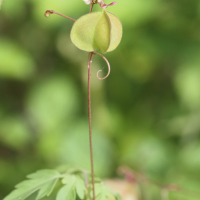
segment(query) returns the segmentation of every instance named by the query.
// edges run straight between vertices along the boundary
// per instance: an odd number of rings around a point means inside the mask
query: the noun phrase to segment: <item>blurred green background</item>
[[[200,191],[200,0],[117,0],[118,4],[107,8],[121,19],[123,26],[123,37],[121,43],[116,50],[105,55],[111,64],[111,75],[105,80],[101,81],[97,79],[96,72],[103,68],[102,77],[107,73],[107,66],[100,57],[94,56],[92,67],[91,85],[92,101],[92,124],[93,128],[95,173],[102,177],[116,177],[116,169],[121,165],[127,165],[135,170],[142,171],[148,176],[163,183],[174,183],[192,190]],[[88,131],[87,106],[87,53],[76,48],[70,40],[70,32],[73,22],[59,16],[53,15],[49,18],[44,18],[44,12],[48,9],[52,9],[76,19],[89,11],[89,7],[82,0],[6,0],[0,12],[0,200],[13,189],[15,184],[24,179],[26,175],[42,168],[53,168],[63,164],[76,165],[90,170]],[[148,194],[146,199],[156,200],[161,198],[153,189]],[[194,199],[173,193],[172,199]],[[94,10],[99,10],[99,6],[95,6]]]

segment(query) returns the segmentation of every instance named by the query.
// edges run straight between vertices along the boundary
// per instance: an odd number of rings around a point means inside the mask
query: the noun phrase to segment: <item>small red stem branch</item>
[[[48,17],[51,15],[49,14],[56,14],[68,19],[72,20],[73,21],[77,21],[74,19],[59,13],[53,10],[48,10],[45,12],[45,16]]]
[[[91,13],[93,8],[93,4],[95,3],[91,3],[89,13]]]

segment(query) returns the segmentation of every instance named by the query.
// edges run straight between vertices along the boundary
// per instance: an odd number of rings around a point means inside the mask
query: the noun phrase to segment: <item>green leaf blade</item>
[[[76,188],[77,195],[78,195],[80,199],[84,199],[86,187],[84,182],[81,178],[77,177],[76,182],[75,188]]]
[[[74,200],[76,199],[76,195],[74,187],[73,187],[70,185],[66,185],[62,187],[59,191],[57,195],[56,200]]]
[[[3,199],[4,200],[23,200],[38,190],[42,189],[42,191],[39,196],[39,197],[43,195],[45,190],[45,195],[50,193],[51,190],[52,192],[53,186],[55,184],[55,180],[59,180],[57,179],[61,176],[57,171],[53,170],[41,170],[27,176],[31,180],[26,180],[16,185],[16,189]],[[45,186],[46,184],[49,186],[50,186],[49,182],[51,183],[51,187],[47,187]],[[54,182],[54,184],[52,183],[53,182]],[[44,186],[44,189],[41,188],[43,188]]]
[[[31,179],[37,179],[42,180],[51,179],[53,177],[60,176],[60,173],[58,171],[54,170],[51,170],[45,169],[43,170],[39,170],[35,173],[29,174],[27,177]]]
[[[62,179],[62,182],[63,184],[74,185],[76,181],[76,176],[74,175],[68,175]]]
[[[111,191],[110,190],[106,185],[102,183],[97,183],[99,184],[95,184],[96,200],[105,200],[112,199],[121,200],[120,196],[119,195],[114,193]],[[92,191],[90,194],[91,198],[93,197]]]
[[[119,194],[118,193],[114,193],[115,199],[117,200],[121,200],[121,198]]]
[[[17,189],[16,189],[9,194],[8,196],[3,199],[4,200],[23,200],[27,198],[29,196],[35,192],[39,189],[39,185],[43,184],[42,183],[42,181],[32,180],[27,180],[22,182],[17,185],[16,186]]]
[[[42,187],[41,188],[36,198],[36,200],[38,200],[46,196],[49,196],[52,192],[55,186],[58,181],[58,179],[56,179],[52,181],[47,184],[46,184]]]
[[[62,179],[62,183],[68,185],[68,187],[73,187],[76,189],[77,195],[81,198],[79,199],[83,199],[85,195],[85,192],[86,188],[85,184],[83,180],[77,176],[73,175],[69,175]]]

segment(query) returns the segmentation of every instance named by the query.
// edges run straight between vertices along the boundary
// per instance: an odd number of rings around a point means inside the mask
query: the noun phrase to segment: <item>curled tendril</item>
[[[107,59],[102,55],[96,52],[91,52],[94,54],[98,55],[104,59],[106,61],[108,69],[108,72],[106,76],[102,78],[99,77],[99,72],[103,71],[101,70],[100,69],[97,73],[97,78],[100,80],[102,80],[108,77],[110,73],[110,65]]]

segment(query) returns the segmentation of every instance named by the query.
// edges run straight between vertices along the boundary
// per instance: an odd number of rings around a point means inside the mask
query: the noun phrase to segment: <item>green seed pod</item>
[[[103,11],[94,12],[84,15],[77,20],[74,24],[72,28],[70,36],[73,43],[80,49],[89,52],[95,51],[99,49],[100,49],[102,53],[110,52],[111,51],[115,49],[119,44],[121,40],[122,36],[122,25],[119,19],[113,14],[109,12],[108,12],[104,9],[101,10]]]

